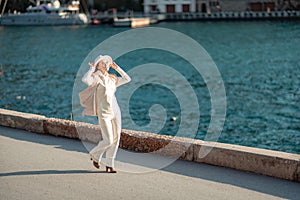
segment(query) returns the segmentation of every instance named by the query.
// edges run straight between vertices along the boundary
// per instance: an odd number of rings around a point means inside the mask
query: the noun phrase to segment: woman
[[[101,160],[105,151],[107,161],[106,172],[113,173],[117,173],[114,169],[114,162],[119,144],[121,129],[121,113],[115,95],[116,88],[123,84],[128,83],[131,79],[112,59],[110,56],[103,56],[99,55],[96,59],[94,63],[89,63],[90,67],[89,71],[83,76],[82,81],[89,86],[87,89],[79,94],[81,103],[86,109],[82,114],[94,116],[96,115],[101,129],[103,140],[100,141],[97,146],[90,151],[90,155],[94,166],[99,169]],[[108,73],[110,66],[119,73],[121,77]]]

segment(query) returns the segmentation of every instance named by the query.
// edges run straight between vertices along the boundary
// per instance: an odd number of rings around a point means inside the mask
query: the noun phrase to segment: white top
[[[91,67],[89,71],[83,76],[82,81],[90,87],[86,89],[90,95],[80,95],[79,93],[81,99],[81,103],[84,107],[88,107],[92,106],[93,114],[84,113],[90,115],[96,115],[101,118],[112,118],[117,116],[115,115],[120,115],[120,109],[117,102],[115,95],[116,88],[122,85],[131,81],[131,79],[126,72],[119,67],[115,69],[122,77],[118,77],[114,75],[109,74],[103,75],[101,71],[94,72],[96,67]],[[93,98],[89,98],[86,96],[90,96],[93,95]],[[85,101],[86,98],[89,102]],[[93,99],[93,102],[89,101]]]

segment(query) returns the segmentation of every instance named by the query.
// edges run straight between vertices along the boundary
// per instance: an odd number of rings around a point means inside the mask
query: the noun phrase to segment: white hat
[[[106,65],[106,66],[108,70],[110,66],[113,62],[111,57],[107,55],[101,56],[103,55],[99,55],[95,60],[94,62],[94,66],[98,66],[96,65],[101,61],[103,61]]]

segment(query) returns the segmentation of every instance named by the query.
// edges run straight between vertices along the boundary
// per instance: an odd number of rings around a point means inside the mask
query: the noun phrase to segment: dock
[[[300,11],[281,11],[261,12],[246,11],[242,12],[227,12],[205,13],[166,13],[164,19],[164,21],[191,21],[195,20],[204,21],[227,20],[300,20]]]

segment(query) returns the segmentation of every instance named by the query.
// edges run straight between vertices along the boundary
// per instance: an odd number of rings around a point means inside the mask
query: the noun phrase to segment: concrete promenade
[[[178,160],[163,169],[148,173],[138,174],[133,174],[119,171],[117,174],[108,174],[104,172],[104,169],[96,170],[89,161],[87,151],[80,141],[65,138],[46,135],[42,135],[22,130],[14,129],[0,126],[0,186],[1,190],[0,195],[0,200],[27,199],[101,199],[105,200],[114,199],[219,199],[299,199],[300,195],[300,185],[299,183],[256,174],[243,172],[235,170],[182,160]]]

